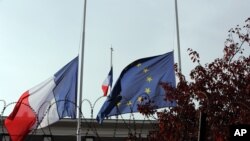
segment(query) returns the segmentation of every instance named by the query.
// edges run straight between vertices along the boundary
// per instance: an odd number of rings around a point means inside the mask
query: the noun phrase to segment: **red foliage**
[[[166,100],[176,100],[177,106],[168,110],[158,113],[159,130],[151,133],[148,138],[151,140],[160,140],[177,141],[182,140],[189,141],[198,140],[199,122],[199,112],[206,113],[206,132],[205,137],[207,141],[219,140],[217,141],[229,140],[229,126],[235,124],[250,124],[250,59],[249,52],[247,55],[243,55],[244,51],[243,47],[244,43],[250,45],[249,31],[250,27],[250,18],[248,18],[245,25],[242,29],[238,26],[230,30],[228,38],[225,43],[224,52],[224,57],[216,59],[212,62],[202,66],[199,59],[199,54],[191,49],[188,49],[190,57],[193,62],[198,64],[190,73],[191,82],[187,81],[182,73],[178,71],[177,64],[176,67],[176,74],[179,81],[175,89],[167,84],[161,84],[166,92]],[[147,115],[156,112],[152,110],[152,104],[149,104],[151,107],[139,105],[139,111]],[[199,106],[194,106],[197,102]]]

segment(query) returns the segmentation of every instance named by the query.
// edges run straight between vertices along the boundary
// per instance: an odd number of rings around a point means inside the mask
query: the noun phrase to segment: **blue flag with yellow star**
[[[175,83],[174,60],[174,55],[173,51],[162,55],[152,57],[144,58],[137,60],[128,65],[121,73],[113,89],[103,105],[100,110],[97,116],[97,121],[102,124],[103,119],[110,116],[123,114],[127,113],[138,112],[137,105],[149,100],[153,102],[156,109],[159,108],[176,106],[175,101],[165,101],[165,93],[164,89],[160,85],[161,81],[162,82],[168,83],[174,87],[175,87]]]

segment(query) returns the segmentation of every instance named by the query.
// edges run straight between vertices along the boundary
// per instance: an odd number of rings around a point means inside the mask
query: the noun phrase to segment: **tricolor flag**
[[[107,96],[107,94],[109,87],[112,87],[113,75],[113,69],[111,66],[111,69],[108,75],[104,81],[102,85],[103,95],[106,96]]]
[[[51,77],[38,85],[30,89],[22,94],[22,95],[16,104],[11,114],[5,119],[4,123],[12,141],[23,141],[28,133],[34,129],[41,128],[45,127],[57,121],[62,118],[68,117],[69,118],[76,118],[76,109],[77,87],[78,57],[77,57],[71,61]]]

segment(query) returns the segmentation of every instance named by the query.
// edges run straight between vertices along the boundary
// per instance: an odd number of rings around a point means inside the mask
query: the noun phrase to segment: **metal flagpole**
[[[202,141],[200,140],[201,138],[201,128],[202,122],[201,124],[202,118],[202,112],[200,112],[199,119],[199,123],[198,136],[198,141]]]
[[[77,126],[77,130],[76,135],[77,141],[81,141],[81,123],[82,111],[81,113],[82,105],[82,95],[83,79],[84,62],[84,53],[85,37],[85,30],[86,16],[86,12],[87,0],[84,0],[83,18],[82,33],[82,41],[79,55],[79,59],[78,76],[78,109],[77,107],[78,111],[78,115]]]
[[[112,58],[113,54],[113,50],[114,51],[112,46],[111,44],[111,49],[110,47],[111,52],[110,65],[112,68],[113,66],[113,61],[112,63],[113,59],[112,61],[113,57]]]
[[[114,51],[112,46],[112,44],[110,49],[111,51],[110,61],[110,65],[112,69],[112,72],[113,70],[113,51]],[[118,119],[118,115],[116,115],[116,122],[113,136],[114,138],[116,135],[117,127]],[[112,85],[110,85],[110,91],[112,91]],[[113,76],[113,72],[112,73],[112,78]]]
[[[181,72],[182,71],[181,67],[182,65],[181,64],[181,60],[180,45],[180,41],[179,32],[179,28],[178,13],[178,9],[177,0],[175,0],[175,10],[176,20],[176,24],[177,38],[177,43],[178,53],[178,57],[179,71]]]
[[[111,53],[110,62],[110,66],[112,70],[112,79],[113,79],[113,51],[114,51],[111,43],[111,49],[110,47]],[[110,92],[112,89],[112,85],[110,85]],[[113,80],[112,80],[112,81],[113,81]]]
[[[178,9],[177,0],[175,0],[175,6],[176,22],[177,37],[177,41],[178,55],[179,71],[182,72],[181,64],[181,60],[180,45],[179,29],[178,13]],[[203,128],[205,128],[203,122],[207,122],[205,121],[205,117],[202,112],[200,112],[199,123],[198,139],[198,141],[199,141],[203,140],[204,136],[205,129]]]

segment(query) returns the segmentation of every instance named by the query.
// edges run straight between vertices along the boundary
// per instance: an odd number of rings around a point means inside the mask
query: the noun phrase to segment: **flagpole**
[[[110,66],[113,72],[113,52],[114,50],[111,44],[111,47],[110,50],[111,50],[111,57],[110,57]],[[116,135],[117,122],[118,122],[118,118],[120,117],[118,115],[116,115],[116,125],[115,125],[114,134],[113,135],[114,138]],[[112,91],[112,85],[110,85],[110,91]],[[114,75],[112,74],[112,75]],[[113,77],[113,76],[112,76]]]
[[[181,63],[181,59],[180,46],[180,41],[179,32],[179,28],[178,13],[178,9],[177,0],[175,0],[175,7],[176,23],[177,37],[177,41],[178,55],[179,71],[180,72],[182,72],[181,65],[182,67]],[[203,133],[204,131],[203,132],[201,131],[206,129],[202,129],[205,128],[201,126],[203,126],[202,121],[203,116],[201,111],[200,113],[199,122],[198,137],[198,141],[201,141],[204,137],[204,133]]]
[[[82,96],[83,78],[84,62],[84,53],[85,37],[85,30],[86,16],[86,12],[87,0],[84,0],[83,18],[82,33],[82,40],[79,56],[79,65],[80,67],[78,69],[78,109],[77,107],[78,111],[78,115],[77,126],[77,130],[76,135],[77,141],[81,141],[81,123],[82,111],[81,113],[82,105]]]
[[[111,69],[113,66],[113,51],[114,51],[112,46],[112,44],[110,49],[111,51],[110,64]]]
[[[112,80],[113,78],[113,52],[114,50],[111,43],[111,49],[110,47],[111,53],[110,62],[110,66],[112,70]],[[112,85],[110,85],[110,92],[112,89]]]
[[[177,42],[178,54],[178,59],[179,69],[180,73],[182,70],[181,65],[182,67],[181,63],[181,59],[180,46],[180,41],[179,32],[179,28],[178,13],[178,9],[177,0],[175,0],[175,9],[176,23],[177,38]]]

